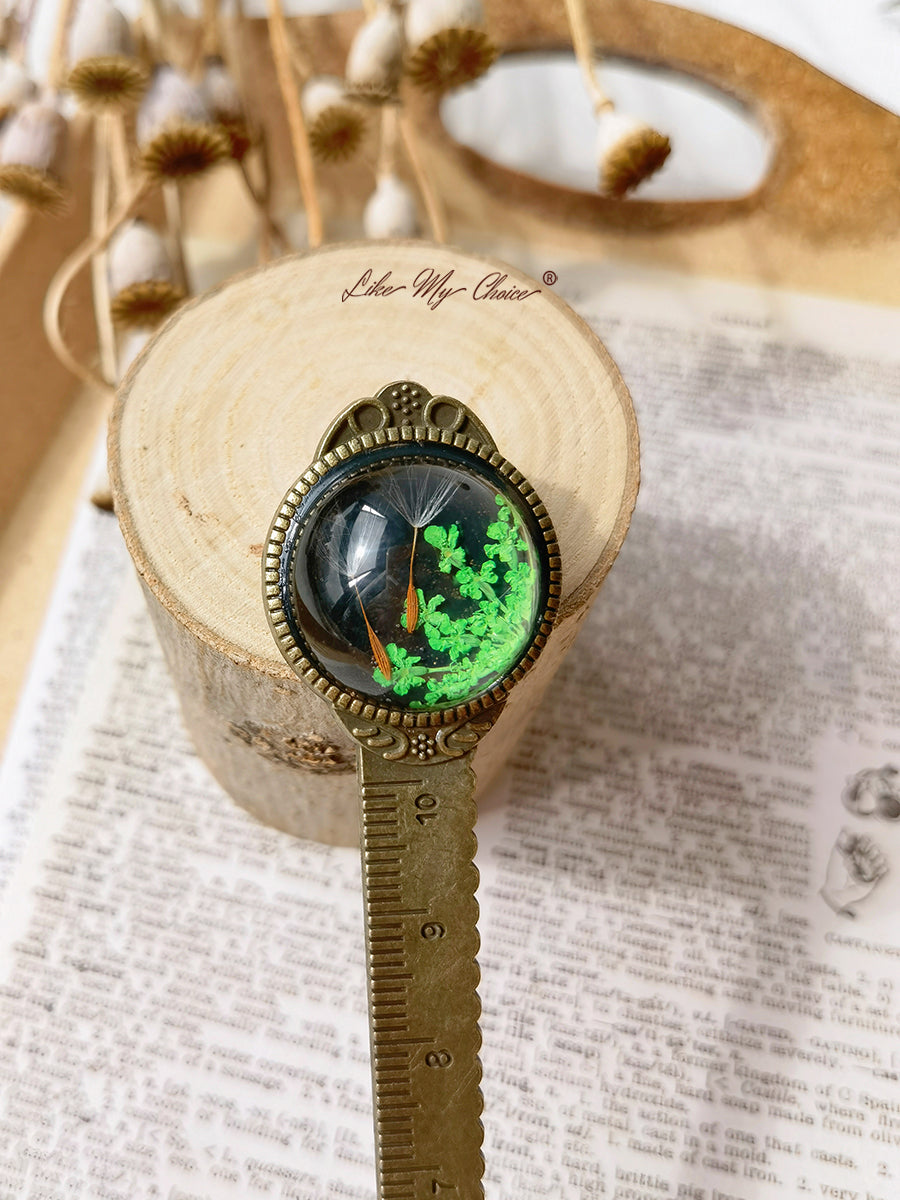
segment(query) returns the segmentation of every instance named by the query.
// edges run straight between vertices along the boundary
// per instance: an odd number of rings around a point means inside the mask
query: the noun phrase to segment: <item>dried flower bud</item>
[[[72,25],[69,41],[69,58],[73,65],[66,84],[86,107],[123,106],[137,102],[147,82],[147,73],[134,56],[134,43],[127,18],[108,0],[82,0]]]
[[[365,122],[359,107],[348,99],[342,79],[332,76],[314,76],[309,79],[303,88],[301,102],[313,153],[318,159],[335,161],[349,159],[357,149],[363,137]]]
[[[427,90],[444,91],[469,83],[484,73],[496,59],[498,51],[484,30],[484,15],[481,0],[410,0],[406,14],[406,37],[409,48],[406,69],[414,83]]]
[[[68,50],[69,62],[77,63],[84,59],[120,55],[131,58],[134,54],[134,44],[128,20],[110,0],[81,0],[70,29]]]
[[[8,116],[31,98],[35,90],[35,86],[22,64],[7,54],[5,50],[0,50],[0,124]]]
[[[250,148],[253,140],[243,101],[236,83],[221,58],[216,56],[207,59],[200,85],[200,90],[211,118],[215,124],[221,126],[229,141],[231,158],[241,161]]]
[[[68,128],[65,119],[53,104],[45,100],[35,100],[27,103],[8,120],[0,140],[0,190],[9,194],[42,211],[57,211],[64,205],[65,195],[62,181],[68,140]]]
[[[166,64],[155,71],[137,114],[136,131],[142,166],[149,176],[160,179],[182,178],[203,172],[229,155],[229,144],[225,134],[212,121],[201,89],[175,68]]]
[[[375,189],[366,204],[363,216],[363,226],[366,237],[374,239],[415,237],[419,231],[415,199],[409,187],[393,174],[385,174],[378,179]]]
[[[351,97],[375,103],[382,103],[393,99],[396,95],[402,70],[403,48],[403,34],[401,18],[393,9],[383,8],[365,22],[357,32],[350,47],[345,72],[347,92]]]
[[[163,239],[152,227],[142,220],[134,220],[123,226],[110,242],[107,263],[111,301],[110,306],[113,319],[118,325],[151,327],[157,324],[184,298],[184,292],[175,282],[173,269]]]
[[[599,189],[604,195],[619,198],[656,172],[663,165],[671,150],[669,139],[634,117],[609,109],[599,112],[596,149],[599,175]]]

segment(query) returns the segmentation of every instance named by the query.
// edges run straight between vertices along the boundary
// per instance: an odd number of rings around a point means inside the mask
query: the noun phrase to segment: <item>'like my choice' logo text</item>
[[[507,273],[491,271],[478,281],[471,289],[462,285],[454,286],[455,269],[451,268],[443,272],[430,268],[422,269],[409,284],[393,282],[392,270],[388,270],[375,279],[373,269],[367,268],[353,286],[342,291],[342,302],[357,298],[382,298],[406,291],[413,297],[422,300],[430,309],[435,310],[447,299],[468,292],[473,300],[492,300],[523,301],[539,293],[539,288],[529,290],[510,283]]]

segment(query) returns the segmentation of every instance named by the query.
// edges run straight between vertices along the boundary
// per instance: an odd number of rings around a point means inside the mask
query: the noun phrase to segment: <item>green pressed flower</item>
[[[425,679],[428,668],[419,665],[422,656],[414,656],[394,643],[389,643],[385,648],[393,669],[390,682],[376,666],[373,678],[382,686],[390,686],[399,695],[406,695],[411,689],[420,685]]]
[[[399,697],[415,691],[416,697],[408,701],[409,707],[416,708],[455,704],[493,685],[508,672],[527,645],[533,617],[535,571],[517,514],[502,496],[496,495],[497,519],[487,525],[481,563],[469,558],[461,542],[459,525],[428,525],[423,531],[423,540],[437,552],[437,567],[444,575],[452,575],[459,597],[474,602],[464,616],[453,616],[444,609],[449,600],[441,593],[427,599],[420,587],[414,591],[419,605],[412,636],[424,636],[432,653],[430,666],[393,642],[385,648],[393,669],[390,682],[376,668],[374,678],[382,686],[389,686]],[[451,611],[459,611],[458,598],[450,597]],[[406,607],[399,623],[407,630]],[[506,570],[497,570],[502,562]]]
[[[449,573],[453,570],[461,568],[465,565],[465,553],[463,548],[457,546],[459,535],[459,527],[454,523],[447,530],[439,526],[430,526],[425,529],[423,534],[424,540],[439,550],[439,569],[444,573]]]

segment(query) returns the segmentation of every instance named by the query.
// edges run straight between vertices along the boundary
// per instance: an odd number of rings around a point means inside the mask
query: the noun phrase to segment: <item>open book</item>
[[[643,487],[627,543],[541,713],[479,817],[486,1193],[491,1200],[596,1196],[611,1200],[769,1200],[776,1197],[893,1200],[900,1192],[900,348],[895,312],[600,267],[560,267],[560,288],[607,342],[633,392],[643,439]],[[294,840],[255,823],[221,792],[192,751],[113,518],[82,508],[0,780],[0,1197],[51,1200],[369,1199],[375,1194],[358,853]]]

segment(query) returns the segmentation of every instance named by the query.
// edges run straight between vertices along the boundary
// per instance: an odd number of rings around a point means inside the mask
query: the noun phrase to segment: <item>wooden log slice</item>
[[[561,619],[539,661],[514,691],[498,723],[477,749],[475,764],[482,790],[506,758],[559,664],[624,538],[638,487],[638,438],[630,397],[615,366],[594,334],[548,287],[501,263],[421,242],[342,244],[280,261],[231,281],[180,310],[136,361],[120,390],[110,427],[110,471],[116,509],[178,692],[188,728],[207,766],[236,801],[267,823],[300,836],[343,845],[357,841],[355,747],[325,702],[290,671],[271,637],[262,600],[261,555],[270,522],[286,491],[313,459],[319,438],[343,406],[395,380],[410,379],[466,402],[489,429],[502,453],[526,475],[544,500],[558,533],[564,570]],[[444,276],[445,298],[415,287]],[[380,280],[380,294],[358,295]],[[512,288],[528,298],[500,298]]]

